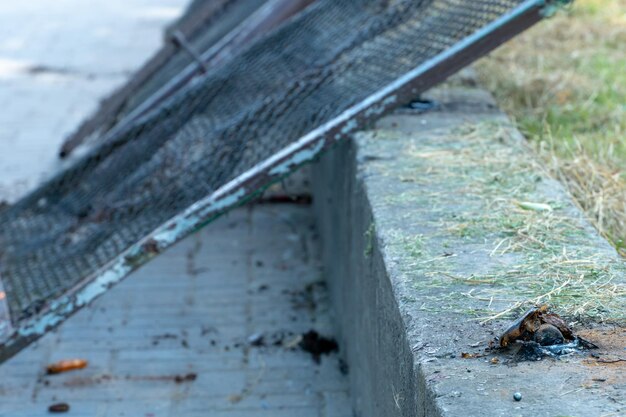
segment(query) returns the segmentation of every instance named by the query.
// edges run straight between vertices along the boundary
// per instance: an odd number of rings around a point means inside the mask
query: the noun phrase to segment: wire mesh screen
[[[263,0],[231,1],[224,4],[210,21],[205,30],[198,30],[196,36],[187,36],[189,45],[195,50],[202,51],[209,48],[236,26],[238,22],[251,14],[263,4]],[[156,90],[167,82],[184,68],[193,62],[193,59],[185,49],[179,47],[165,63],[139,86],[136,92],[126,101],[117,118],[132,111],[152,94]]]
[[[34,338],[103,291],[83,292],[79,301],[71,298],[88,280],[117,274],[121,277],[172,242],[147,238],[155,229],[172,230],[177,239],[214,217],[212,212],[193,225],[171,221],[228,182],[234,180],[320,126],[332,120],[412,70],[433,59],[471,35],[519,7],[543,3],[515,0],[321,0],[220,68],[211,69],[200,81],[188,86],[162,106],[107,141],[15,205],[0,212],[0,276],[4,286],[9,313],[15,332],[5,347],[18,340]],[[144,256],[129,255],[128,250],[140,243]],[[242,198],[256,191],[251,188],[240,194]],[[365,115],[371,119],[381,112],[373,111]],[[263,178],[257,185],[266,185]],[[429,87],[425,81],[419,87]]]
[[[103,101],[96,113],[82,123],[78,128],[66,141],[60,153],[64,157],[82,142],[97,139],[127,115],[135,110],[158,89],[165,85],[185,68],[194,63],[194,59],[185,48],[176,44],[174,34],[183,35],[190,47],[197,51],[207,51],[263,4],[265,0],[204,0],[193,2],[183,17],[168,29],[164,47],[139,69],[124,86]]]

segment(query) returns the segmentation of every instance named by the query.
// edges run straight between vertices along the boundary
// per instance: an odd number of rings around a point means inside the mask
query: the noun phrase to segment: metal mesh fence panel
[[[149,97],[187,67],[194,64],[194,57],[183,47],[175,43],[175,33],[185,38],[188,46],[196,51],[209,50],[241,22],[261,6],[265,0],[204,0],[192,3],[184,16],[167,30],[164,46],[134,74],[126,84],[102,102],[96,113],[83,122],[72,135],[67,138],[61,150],[61,156],[65,157],[83,142],[97,139],[102,136],[126,116],[136,110]]]
[[[0,357],[7,356],[55,325],[163,249],[318,153],[360,126],[414,96],[493,47],[541,19],[545,1],[510,0],[319,0],[290,22],[259,41],[231,61],[206,73],[201,80],[188,86],[160,107],[126,128],[15,205],[0,212],[0,277],[6,293],[4,300],[10,319],[0,331]]]

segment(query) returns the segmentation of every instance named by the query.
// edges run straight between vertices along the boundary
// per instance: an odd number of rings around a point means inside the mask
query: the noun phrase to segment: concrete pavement
[[[187,0],[121,0],[99,1],[63,0],[36,0],[25,2],[0,1],[0,112],[0,201],[14,201],[59,168],[58,151],[63,139],[76,128],[79,122],[97,108],[98,102],[125,81],[161,44],[163,28],[183,12]]]

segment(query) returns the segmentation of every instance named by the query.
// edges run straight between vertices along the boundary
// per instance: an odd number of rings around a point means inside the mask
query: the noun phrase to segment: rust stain
[[[157,241],[153,239],[149,239],[142,245],[142,249],[147,253],[154,254],[158,254],[160,251],[159,245]]]

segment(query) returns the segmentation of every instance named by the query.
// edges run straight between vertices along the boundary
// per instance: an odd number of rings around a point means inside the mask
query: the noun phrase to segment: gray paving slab
[[[175,246],[66,322],[58,329],[0,366],[0,416],[45,416],[50,404],[60,401],[70,403],[72,416],[256,416],[351,417],[347,377],[341,373],[338,354],[325,355],[317,365],[309,353],[270,344],[274,334],[296,335],[314,329],[331,336],[332,318],[325,286],[320,283],[321,273],[312,214],[309,206],[283,204],[251,206],[237,210]],[[90,363],[86,369],[53,376],[43,375],[46,364],[65,358],[86,358]],[[247,338],[254,333],[264,334],[268,341],[267,346],[251,347]],[[175,377],[196,374],[196,380],[176,383]]]

